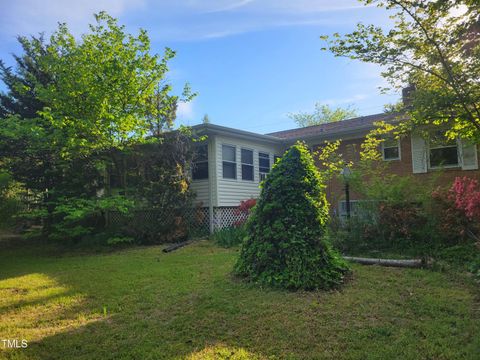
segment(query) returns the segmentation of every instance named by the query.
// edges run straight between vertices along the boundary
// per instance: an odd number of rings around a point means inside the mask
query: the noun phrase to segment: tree
[[[60,24],[47,43],[41,38],[18,38],[26,54],[15,56],[17,67],[13,69],[0,65],[0,75],[7,86],[8,92],[0,97],[2,113],[0,132],[1,165],[18,181],[42,195],[41,212],[48,220],[44,228],[48,231],[53,216],[62,217],[70,211],[74,215],[92,213],[92,209],[105,208],[106,204],[118,206],[120,201],[107,201],[98,207],[97,191],[110,187],[110,175],[116,172],[126,196],[128,160],[122,153],[144,143],[161,145],[166,142],[163,132],[172,128],[178,101],[190,101],[193,95],[186,85],[182,97],[171,95],[171,87],[165,81],[169,60],[176,54],[170,49],[166,49],[163,57],[150,54],[150,39],[143,29],[136,36],[126,33],[124,27],[106,13],[95,14],[96,24],[77,41],[65,24]],[[184,153],[176,154],[167,162],[158,158],[158,167],[168,163],[171,167],[170,176],[155,181],[173,181],[163,187],[175,189],[184,184]],[[86,232],[78,228],[78,235]],[[142,196],[142,188],[137,192]],[[136,169],[137,173],[145,169]]]
[[[204,124],[208,124],[210,123],[210,119],[208,114],[205,114],[202,119],[202,123]]]
[[[287,115],[296,122],[299,127],[304,127],[317,125],[344,120],[350,118],[357,116],[357,111],[350,106],[344,108],[340,107],[335,107],[333,108],[328,105],[317,103],[315,105],[315,109],[313,113],[304,113],[306,112],[292,113]]]
[[[259,199],[251,217],[247,223],[248,237],[245,238],[235,269],[237,274],[260,284],[291,289],[327,289],[340,285],[347,270],[347,266],[325,238],[325,230],[328,217],[328,205],[320,176],[306,145],[299,143],[290,148],[274,166],[264,183]]]
[[[65,131],[69,139],[68,148],[64,148],[64,156],[69,156],[75,153],[87,155],[91,152],[123,147],[128,144],[143,140],[151,127],[148,118],[161,115],[171,118],[169,114],[172,110],[171,101],[164,101],[171,87],[166,86],[158,87],[168,70],[168,61],[176,55],[173,50],[166,48],[163,57],[150,54],[150,40],[145,30],[140,30],[137,37],[125,32],[125,27],[118,25],[117,20],[102,12],[95,15],[96,25],[90,25],[90,33],[83,34],[81,42],[77,42],[64,23],[60,24],[58,29],[51,37],[46,56],[41,58],[41,66],[45,72],[55,74],[55,82],[39,88],[39,97],[48,106],[40,113],[56,127]],[[151,100],[160,97],[163,107]]]
[[[0,93],[0,118],[4,118],[9,115],[18,115],[22,118],[34,118],[38,116],[37,112],[43,109],[44,103],[39,100],[37,96],[37,84],[45,86],[52,81],[51,76],[40,69],[38,62],[40,58],[46,54],[46,46],[43,34],[38,37],[32,36],[31,39],[18,35],[17,39],[25,53],[21,56],[13,55],[16,65],[16,69],[14,72],[11,67],[7,67],[1,59],[0,62],[0,80],[6,85],[7,93]]]
[[[403,109],[410,117],[407,128],[420,128],[431,125],[444,126],[448,129],[446,135],[453,139],[458,136],[478,142],[480,137],[480,3],[475,0],[446,1],[442,0],[363,0],[364,5],[375,4],[393,13],[391,18],[395,20],[393,29],[386,30],[374,25],[359,24],[354,32],[342,36],[336,33],[331,36],[321,36],[327,43],[325,49],[337,56],[343,56],[381,65],[384,69],[382,74],[389,82],[393,90],[410,86],[416,89],[408,95],[407,104]]]
[[[57,175],[53,165],[57,161],[59,140],[54,140],[55,130],[50,122],[39,117],[38,112],[44,108],[45,103],[38,98],[39,87],[47,86],[52,81],[53,75],[45,72],[40,66],[40,59],[47,54],[47,44],[42,36],[29,38],[21,36],[17,37],[23,51],[23,55],[13,55],[16,64],[15,68],[7,67],[0,59],[0,79],[6,86],[7,91],[0,93],[0,152],[3,156],[0,160],[0,166],[12,174],[16,181],[23,184],[32,191],[43,191],[51,187],[53,180]]]
[[[165,84],[161,87],[160,83],[156,88],[153,95],[148,101],[153,105],[153,112],[147,115],[147,122],[148,122],[151,134],[159,138],[164,132],[172,130],[173,126],[175,120],[179,102],[190,102],[197,94],[192,92],[189,84],[186,84],[181,97],[169,94],[172,89],[170,84]]]

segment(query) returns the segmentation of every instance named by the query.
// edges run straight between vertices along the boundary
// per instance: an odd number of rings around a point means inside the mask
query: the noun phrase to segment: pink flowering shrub
[[[464,177],[462,178],[456,177],[452,186],[449,191],[448,197],[454,204],[457,209],[463,211],[469,220],[480,220],[480,189],[479,182],[475,179]]]
[[[443,237],[446,243],[455,244],[464,242],[474,235],[479,233],[480,213],[480,187],[477,180],[466,177],[461,178],[457,176],[449,190],[443,190],[438,188],[432,192],[432,216],[436,217],[439,236]]]

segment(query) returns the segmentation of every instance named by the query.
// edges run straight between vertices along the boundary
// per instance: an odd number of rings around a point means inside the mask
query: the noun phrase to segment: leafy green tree
[[[126,33],[124,26],[118,25],[117,20],[102,12],[95,16],[97,23],[90,26],[90,32],[82,36],[78,43],[65,24],[60,24],[58,30],[51,36],[46,55],[41,58],[41,66],[44,71],[55,75],[55,82],[39,88],[39,98],[48,105],[41,113],[43,117],[49,120],[56,128],[64,130],[69,140],[63,154],[66,157],[81,154],[86,155],[95,151],[122,147],[128,144],[143,140],[151,128],[148,118],[162,116],[171,119],[172,106],[162,106],[151,100],[160,97],[161,105],[165,105],[170,86],[158,87],[168,70],[167,63],[176,53],[167,47],[163,57],[150,54],[150,40],[145,30],[141,30],[137,36]]]
[[[433,0],[362,0],[365,5],[376,5],[389,11],[395,25],[387,31],[376,25],[359,24],[354,32],[345,35],[321,36],[328,43],[324,50],[329,50],[335,55],[381,65],[384,69],[383,74],[394,90],[409,87],[416,90],[407,95],[407,106],[403,109],[410,117],[409,128],[436,125],[448,127],[447,135],[452,138],[459,136],[477,141],[480,139],[480,3],[476,0],[459,0],[455,1]]]
[[[99,190],[110,187],[111,174],[116,174],[125,196],[127,191],[128,160],[122,153],[142,143],[156,144],[161,147],[165,139],[164,131],[172,129],[178,102],[190,100],[194,96],[187,85],[181,97],[172,95],[170,86],[165,81],[169,60],[176,54],[170,49],[166,49],[163,57],[150,54],[150,39],[143,29],[136,36],[126,33],[124,26],[118,25],[117,20],[102,12],[95,16],[96,22],[78,42],[63,23],[47,42],[41,38],[19,38],[25,54],[15,57],[17,65],[15,69],[0,66],[0,75],[7,86],[8,91],[0,97],[0,105],[2,113],[0,132],[1,167],[30,190],[37,191],[42,205],[38,213],[47,218],[45,232],[66,225],[64,233],[85,233],[84,229],[72,228],[60,209],[75,209],[76,203],[82,208],[86,203],[94,209],[99,209],[96,197]],[[186,163],[181,163],[183,152],[168,160],[171,176],[156,180],[174,179],[175,184],[165,184],[163,188],[178,189],[177,181],[183,185]],[[75,218],[75,226],[83,226],[82,222]],[[167,163],[158,158],[158,165]],[[188,152],[184,145],[179,147]],[[142,188],[137,192],[142,196]],[[112,203],[118,206],[119,200]],[[81,213],[97,213],[85,211]]]
[[[304,127],[317,125],[326,123],[335,122],[343,120],[357,116],[357,111],[349,106],[344,108],[340,107],[333,107],[333,108],[326,104],[316,103],[314,112],[312,113],[301,112],[297,113],[291,113],[287,115],[296,122],[299,127]]]
[[[328,215],[328,205],[320,175],[306,145],[299,143],[290,148],[274,166],[264,183],[259,199],[252,215],[247,224],[248,235],[245,239],[235,269],[237,274],[260,284],[290,289],[329,289],[341,284],[348,269],[347,265],[333,249],[324,236]]]

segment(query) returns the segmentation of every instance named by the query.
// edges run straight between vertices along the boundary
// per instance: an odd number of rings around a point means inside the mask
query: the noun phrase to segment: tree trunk
[[[365,265],[376,265],[394,267],[417,268],[423,267],[429,265],[425,259],[408,259],[403,260],[391,259],[382,259],[370,258],[354,257],[344,256],[344,259],[353,262],[359,263]]]

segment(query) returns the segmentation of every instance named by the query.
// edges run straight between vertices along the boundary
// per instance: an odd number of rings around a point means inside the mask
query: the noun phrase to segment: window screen
[[[266,176],[270,170],[270,158],[268,153],[261,153],[260,151],[259,156],[259,169],[260,179],[263,180],[267,177]]]
[[[236,149],[234,146],[226,145],[222,145],[222,156],[223,178],[228,179],[236,179]]]
[[[247,180],[252,181],[254,180],[254,176],[253,155],[253,151],[251,150],[245,149],[241,149],[241,153],[242,173],[242,180]]]

